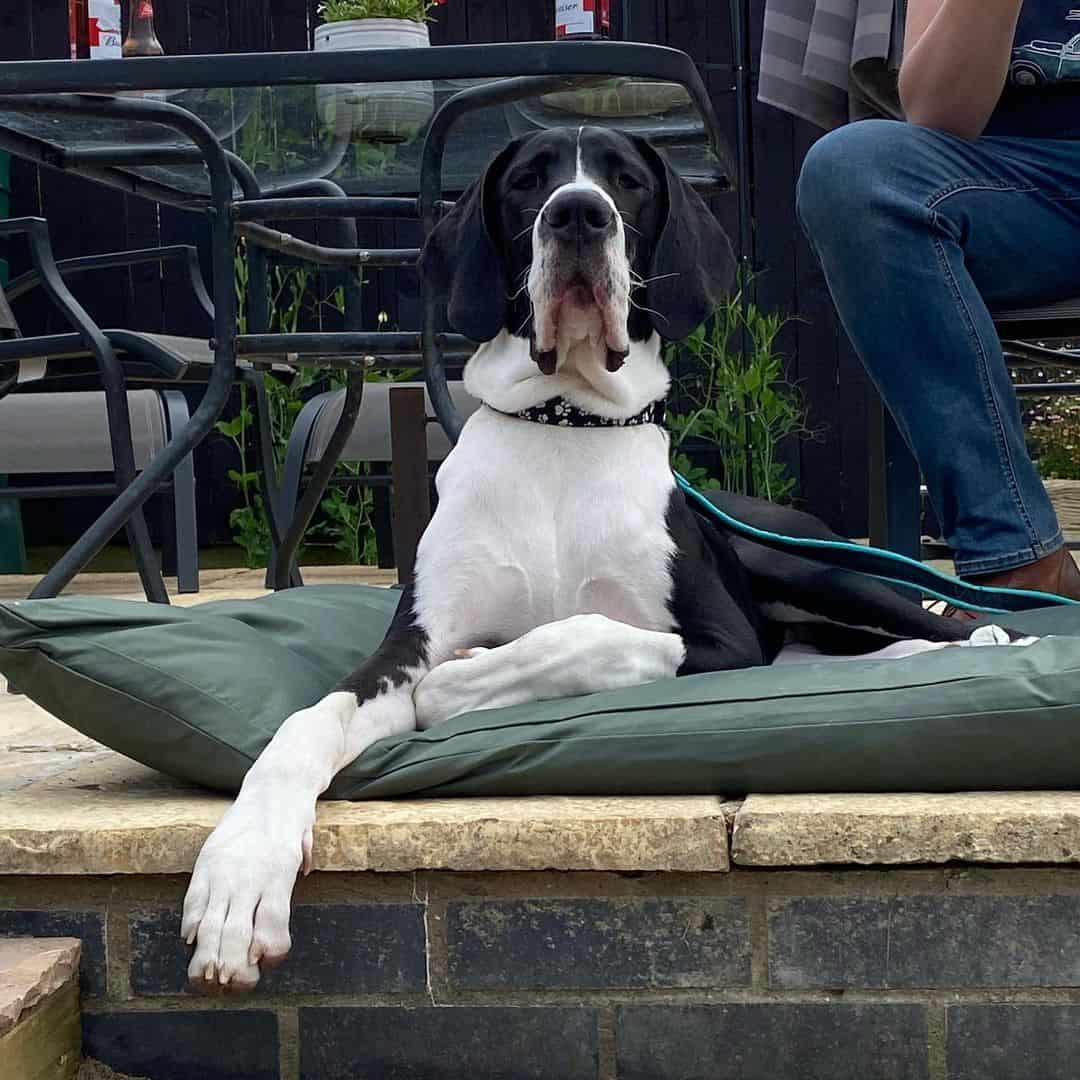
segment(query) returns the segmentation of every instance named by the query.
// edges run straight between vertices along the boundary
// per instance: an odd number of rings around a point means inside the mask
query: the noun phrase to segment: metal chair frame
[[[0,64],[0,148],[46,167],[59,168],[165,204],[205,212],[210,226],[214,361],[202,401],[186,426],[139,476],[133,475],[125,454],[123,416],[110,414],[124,486],[117,498],[38,584],[31,596],[56,596],[120,527],[128,526],[148,597],[167,602],[157,565],[147,565],[141,506],[213,427],[237,377],[237,359],[295,354],[306,361],[346,369],[347,393],[339,425],[288,523],[278,515],[277,482],[268,431],[259,431],[261,468],[273,542],[270,576],[277,585],[300,584],[294,554],[328,483],[360,406],[365,355],[407,365],[421,358],[435,414],[453,442],[462,426],[446,387],[445,354],[470,348],[461,336],[439,332],[435,299],[422,289],[423,317],[420,332],[392,334],[360,331],[358,289],[346,288],[344,331],[269,334],[268,253],[296,254],[321,266],[408,267],[418,257],[419,249],[367,250],[356,246],[355,218],[419,218],[426,236],[449,205],[443,198],[442,163],[449,133],[458,119],[479,108],[515,102],[540,93],[573,88],[598,77],[637,76],[682,84],[696,107],[718,165],[710,175],[691,178],[706,192],[730,191],[733,169],[714,108],[699,72],[687,54],[666,47],[624,42],[541,42],[338,53],[234,54],[226,66],[215,56],[161,57],[134,64],[123,61],[31,61]],[[327,179],[263,188],[249,167],[227,151],[202,119],[175,104],[146,98],[99,96],[117,91],[394,81],[402,79],[478,79],[496,80],[459,91],[442,104],[429,125],[423,147],[418,197],[344,197],[340,187]],[[3,111],[158,123],[184,137],[193,147],[121,145],[60,149],[1,122]],[[750,86],[745,0],[730,5],[735,56],[731,71],[737,114],[741,252],[748,263],[752,240],[748,149]],[[111,394],[121,392],[125,383],[112,344],[67,293],[65,307]],[[209,179],[209,193],[196,196],[138,172],[139,166],[168,163],[202,163]],[[309,244],[265,226],[263,221],[337,218],[342,228],[337,246]],[[236,238],[241,234],[249,241],[249,334],[237,334],[232,265]],[[54,264],[44,257],[39,268],[47,290],[67,290]],[[42,247],[44,224],[31,227]]]

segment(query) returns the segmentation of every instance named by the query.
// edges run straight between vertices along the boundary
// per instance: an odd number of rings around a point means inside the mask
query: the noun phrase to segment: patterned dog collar
[[[543,403],[508,415],[537,423],[567,427],[622,427],[652,424],[663,425],[665,403],[662,399],[651,403],[638,413],[625,418],[612,418],[600,416],[584,410],[572,404],[560,396]]]

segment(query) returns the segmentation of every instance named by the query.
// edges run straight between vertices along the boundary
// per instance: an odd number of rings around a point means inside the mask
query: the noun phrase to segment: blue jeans
[[[998,572],[1032,562],[1063,545],[1058,521],[1026,448],[1019,408],[989,311],[1053,302],[1080,294],[1080,141],[992,137],[970,141],[914,125],[882,120],[858,122],[830,133],[813,146],[804,163],[797,194],[798,213],[850,339],[919,462],[934,507],[961,575]]]

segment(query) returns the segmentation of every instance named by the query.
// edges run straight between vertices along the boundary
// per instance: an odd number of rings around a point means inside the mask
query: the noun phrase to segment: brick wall
[[[317,874],[299,884],[293,920],[294,952],[252,997],[202,998],[185,993],[186,952],[176,936],[184,881],[178,878],[0,878],[0,934],[73,935],[84,941],[82,980],[85,1052],[120,1070],[156,1080],[676,1080],[1074,1080],[1080,1069],[1080,870],[961,869],[827,872],[737,871],[727,874]]]

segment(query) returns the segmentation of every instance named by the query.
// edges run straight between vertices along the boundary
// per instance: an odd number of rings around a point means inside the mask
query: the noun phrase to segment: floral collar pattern
[[[651,403],[638,413],[624,418],[612,418],[600,416],[577,407],[561,397],[556,397],[540,404],[507,415],[538,423],[564,427],[624,427],[651,424],[663,425],[665,403],[662,399]]]

